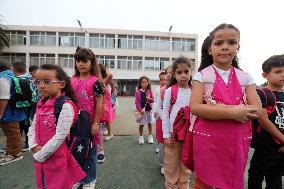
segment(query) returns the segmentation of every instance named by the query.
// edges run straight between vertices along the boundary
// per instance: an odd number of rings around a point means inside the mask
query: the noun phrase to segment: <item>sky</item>
[[[265,81],[262,77],[261,64],[269,57],[276,54],[284,54],[284,15],[283,13],[284,1],[280,0],[237,1],[235,0],[177,0],[173,1],[167,0],[47,0],[0,0],[0,15],[2,15],[2,24],[9,25],[27,25],[50,26],[59,26],[78,27],[77,19],[81,21],[83,27],[90,28],[101,28],[124,29],[154,31],[168,32],[170,26],[173,25],[172,32],[183,33],[198,34],[198,63],[200,60],[200,48],[205,37],[217,26],[222,23],[230,23],[238,27],[241,33],[239,57],[240,59],[240,67],[245,71],[251,74],[258,85]]]

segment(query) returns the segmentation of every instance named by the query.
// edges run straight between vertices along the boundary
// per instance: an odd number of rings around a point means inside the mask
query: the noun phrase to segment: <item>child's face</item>
[[[172,78],[173,77],[172,68],[168,68],[170,69],[167,69],[165,77],[166,83],[168,83]]]
[[[165,86],[167,82],[166,81],[165,74],[161,74],[163,75],[160,75],[159,80],[160,78],[160,84],[161,86]]]
[[[81,61],[83,60],[79,61],[76,61],[76,66],[80,74],[86,74],[91,72],[92,64],[91,66],[91,62],[88,58],[87,61]]]
[[[282,89],[284,85],[284,67],[273,67],[269,73],[263,73],[263,77],[268,80],[269,85],[271,85],[276,88]]]
[[[146,89],[148,85],[148,81],[146,79],[142,79],[141,83],[141,87],[144,91]]]
[[[183,87],[188,87],[188,83],[190,79],[191,73],[191,71],[187,64],[183,63],[179,63],[181,64],[178,64],[176,71],[175,69],[174,77],[176,78],[178,86]]]
[[[54,70],[48,70],[38,69],[35,75],[35,83],[37,86],[42,96],[47,97],[53,98],[54,97],[58,97],[61,95],[61,91],[65,86],[65,81],[58,81],[58,79],[56,77],[56,71]]]
[[[239,48],[240,47],[239,42],[239,35],[237,31],[233,29],[229,28],[224,28],[226,29],[221,29],[216,31],[213,38],[212,43],[208,50],[210,55],[212,55],[214,63],[217,67],[223,68],[224,66],[228,68],[231,66],[233,58],[236,55]]]

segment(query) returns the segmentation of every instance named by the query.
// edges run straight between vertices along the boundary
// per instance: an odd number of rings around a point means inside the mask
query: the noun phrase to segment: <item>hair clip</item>
[[[76,52],[82,48],[78,45],[76,49]]]

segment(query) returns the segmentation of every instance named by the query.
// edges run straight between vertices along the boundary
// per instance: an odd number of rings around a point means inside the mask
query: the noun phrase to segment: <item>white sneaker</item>
[[[140,145],[144,144],[144,137],[143,136],[139,136],[139,144],[142,144]]]
[[[148,138],[148,142],[149,144],[153,144],[154,142],[153,143],[153,139],[152,135],[149,135]]]
[[[1,166],[17,161],[23,159],[23,156],[20,152],[19,154],[15,156],[7,155],[3,154],[5,155],[1,156],[0,161],[0,166]]]
[[[164,166],[162,166],[160,171],[163,176],[164,174]]]
[[[87,184],[84,184],[82,188],[83,189],[94,189],[95,188],[96,180],[95,180]]]
[[[75,183],[72,187],[72,189],[78,189],[80,187],[81,183],[79,182]]]
[[[159,153],[159,149],[158,146],[155,150],[156,153]]]

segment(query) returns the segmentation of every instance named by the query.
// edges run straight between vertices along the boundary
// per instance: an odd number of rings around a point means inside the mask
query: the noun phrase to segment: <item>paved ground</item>
[[[119,108],[117,112],[117,119],[114,123],[114,134],[116,135],[113,140],[105,142],[106,158],[105,163],[98,165],[97,184],[96,188],[101,189],[163,189],[164,177],[160,174],[157,159],[157,154],[154,153],[155,145],[146,144],[142,145],[138,145],[138,128],[135,122],[133,112],[134,114],[134,98],[127,97],[125,98],[119,98]],[[26,152],[23,160],[4,166],[0,166],[0,189],[32,189],[36,188],[35,185],[33,161],[30,153]],[[4,143],[4,138],[0,129],[0,148]]]

